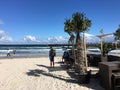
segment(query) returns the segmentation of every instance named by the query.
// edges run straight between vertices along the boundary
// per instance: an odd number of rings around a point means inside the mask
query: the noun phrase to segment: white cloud
[[[9,42],[7,41],[12,41],[12,38],[8,36],[3,36],[5,37],[0,38],[0,41]]]
[[[0,43],[18,43],[23,44],[21,43],[25,44],[23,43],[27,44],[25,43],[34,44],[38,44],[36,43],[41,44],[67,44],[69,39],[69,37],[58,36],[45,38],[35,38],[37,37],[30,35],[26,35],[25,38],[24,36],[22,40],[19,40],[15,41],[11,38],[13,37],[8,36],[4,30],[0,30]],[[96,36],[91,34],[85,33],[85,37],[86,43],[100,43],[100,39],[96,37]],[[110,35],[103,38],[103,40],[107,42],[113,42],[114,40],[114,36],[112,35]]]
[[[68,38],[66,37],[61,36],[55,37],[41,38],[39,38],[39,39],[34,36],[30,35],[26,35],[28,36],[25,36],[21,42],[22,43],[33,43],[46,44],[64,44],[68,43]]]
[[[59,37],[50,37],[46,39],[39,39],[40,43],[43,44],[41,43],[50,44],[58,44],[56,43],[61,44],[67,44],[69,39],[69,37],[57,36]],[[86,43],[100,43],[100,39],[94,35],[86,33],[85,32],[85,37]],[[104,41],[109,42],[113,42],[114,40],[114,36],[112,35],[108,36],[107,36],[103,38]]]
[[[6,34],[6,32],[2,30],[0,30],[0,42],[11,42],[12,40],[12,38]]]
[[[114,37],[115,39],[114,35],[109,35],[107,36],[106,36],[102,39],[106,42],[114,42],[115,41]]]
[[[49,43],[55,44],[53,43],[57,44],[58,42],[58,44],[67,43],[68,42],[68,38],[67,37],[57,36],[59,37],[56,37],[48,38],[47,41]]]
[[[4,24],[5,23],[1,20],[0,19],[0,24]]]
[[[27,43],[32,42],[38,42],[40,41],[36,39],[36,37],[29,35],[28,35],[23,38],[24,42],[29,42]]]
[[[87,34],[85,32],[85,39],[87,43],[100,43],[100,38],[96,37],[95,35]],[[114,40],[114,35],[109,35],[102,38],[102,40],[106,42],[113,42]]]
[[[44,44],[64,44],[68,42],[68,38],[67,37],[59,36],[57,37],[50,37],[42,39],[39,39],[39,43]]]
[[[2,30],[0,30],[0,38],[2,38],[5,34],[6,33]]]
[[[99,38],[98,38],[94,35],[86,33],[85,32],[85,37],[86,43],[99,43],[100,39],[99,41]]]
[[[85,32],[85,37],[89,37],[94,36],[94,35],[86,33]]]

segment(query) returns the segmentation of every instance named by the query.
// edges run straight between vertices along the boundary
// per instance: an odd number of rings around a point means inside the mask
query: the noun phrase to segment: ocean
[[[56,51],[56,55],[58,56],[62,56],[64,51],[64,47],[65,48],[69,46],[65,44],[60,45],[62,44],[58,45],[44,45],[39,44],[41,45],[35,44],[25,44],[27,45],[23,44],[19,45],[21,44],[17,45],[0,45],[0,58],[2,58],[7,57],[7,53],[9,49],[10,53],[11,56],[8,57],[26,57],[41,56],[48,56],[49,54],[50,46],[52,46],[55,51]],[[14,55],[13,50],[17,51],[16,52]]]

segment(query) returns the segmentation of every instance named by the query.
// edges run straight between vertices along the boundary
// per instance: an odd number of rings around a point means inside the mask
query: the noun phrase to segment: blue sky
[[[10,42],[8,41],[15,42],[20,42],[24,41],[27,42],[31,41],[36,42],[44,42],[44,43],[48,41],[48,40],[54,42],[55,40],[59,41],[59,43],[63,41],[67,41],[68,34],[64,32],[64,23],[66,18],[71,18],[72,14],[76,12],[84,12],[88,18],[92,21],[92,25],[87,33],[89,34],[96,35],[100,34],[99,32],[102,28],[104,31],[104,33],[114,33],[120,23],[120,12],[119,7],[120,1],[118,0],[0,0],[0,39],[1,43]]]

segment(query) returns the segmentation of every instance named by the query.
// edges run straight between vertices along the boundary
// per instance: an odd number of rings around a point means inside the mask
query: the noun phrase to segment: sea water
[[[49,54],[50,46],[44,45],[45,46],[39,45],[0,45],[0,57],[7,57],[7,53],[9,49],[11,52],[10,51],[11,57],[15,56],[13,57],[21,57],[36,56],[49,56]],[[58,56],[62,56],[64,51],[62,46],[53,46],[53,48],[56,52],[57,57]],[[17,51],[16,52],[14,55],[13,50]]]

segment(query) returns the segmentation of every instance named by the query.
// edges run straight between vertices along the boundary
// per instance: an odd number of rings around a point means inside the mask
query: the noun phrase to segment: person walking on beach
[[[11,52],[8,48],[7,53],[7,57],[12,55],[10,54]]]
[[[16,54],[16,50],[14,48],[13,52],[14,56]]]
[[[50,67],[54,67],[54,57],[56,56],[55,49],[54,51],[52,47],[50,47],[49,55],[50,63]]]

